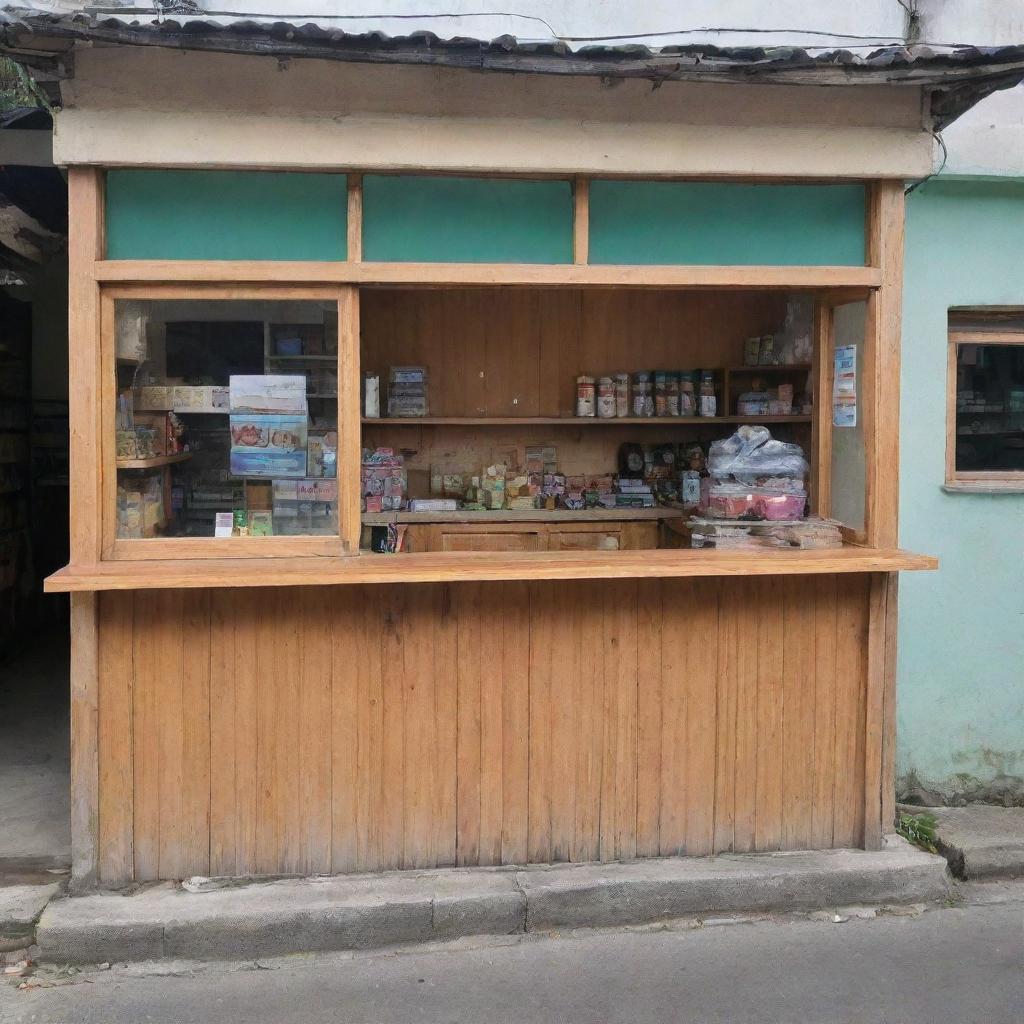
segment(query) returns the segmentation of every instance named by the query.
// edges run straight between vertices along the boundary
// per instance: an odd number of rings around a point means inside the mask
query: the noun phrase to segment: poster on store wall
[[[857,423],[857,348],[855,344],[836,347],[834,357],[833,400],[833,425],[837,427],[855,427]]]

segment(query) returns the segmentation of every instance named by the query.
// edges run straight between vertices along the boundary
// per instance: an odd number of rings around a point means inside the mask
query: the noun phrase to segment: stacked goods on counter
[[[407,479],[403,457],[390,448],[378,448],[373,451],[364,450],[362,455],[361,478],[361,487],[363,511],[371,513],[389,511],[397,511],[403,508],[404,498],[407,488]]]
[[[409,366],[397,366],[390,368],[388,394],[388,416],[397,418],[406,417],[424,417],[428,415],[427,387],[427,371],[425,367]]]
[[[117,483],[117,537],[131,539],[152,538],[158,536],[167,518],[164,497],[163,475],[160,471],[153,473],[147,472],[133,473],[126,481]]]
[[[764,426],[742,426],[729,438],[711,443],[708,461],[709,476],[702,482],[701,511],[711,518],[786,521],[798,520],[804,517],[806,501],[805,479],[809,468],[801,446],[775,440]]]
[[[843,542],[839,524],[833,521],[813,518],[789,522],[727,520],[693,517],[687,523],[691,547],[722,549],[790,548],[795,549],[834,549],[842,547]]]

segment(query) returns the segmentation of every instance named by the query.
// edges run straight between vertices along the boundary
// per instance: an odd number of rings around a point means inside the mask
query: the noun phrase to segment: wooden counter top
[[[178,560],[112,561],[90,566],[68,566],[46,579],[45,592],[238,587],[300,586],[356,584],[519,580],[543,580],[863,573],[936,569],[937,559],[896,549],[872,549],[851,546],[839,550],[738,552],[670,549],[598,552],[588,551],[506,553],[477,552],[309,557],[221,558]]]

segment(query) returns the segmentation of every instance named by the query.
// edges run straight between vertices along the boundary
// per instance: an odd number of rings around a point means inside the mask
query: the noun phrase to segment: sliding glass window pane
[[[1024,338],[1019,344],[957,344],[956,421],[956,470],[964,472],[1024,472]]]
[[[117,500],[115,533],[119,539],[296,535],[337,535],[337,308],[335,303],[312,301],[120,301],[115,303]]]

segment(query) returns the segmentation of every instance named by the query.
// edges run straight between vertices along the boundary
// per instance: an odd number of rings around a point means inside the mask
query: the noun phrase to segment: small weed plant
[[[936,826],[937,822],[934,816],[925,813],[914,815],[901,812],[897,826],[897,831],[900,835],[911,843],[931,853],[937,853],[936,844],[937,837]]]

